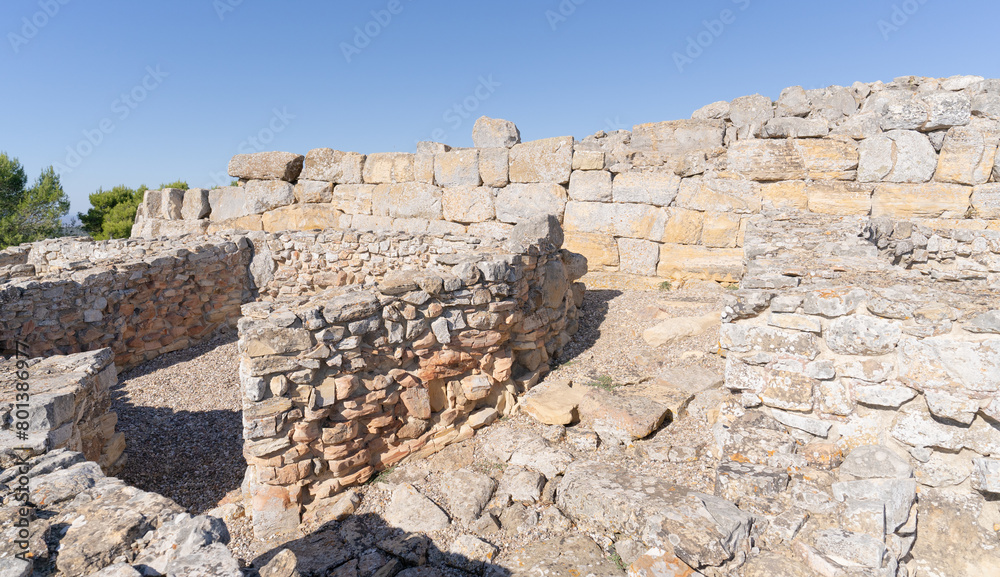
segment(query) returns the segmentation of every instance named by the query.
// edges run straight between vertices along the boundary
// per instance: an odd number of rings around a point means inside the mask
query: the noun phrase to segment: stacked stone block
[[[124,460],[125,439],[122,433],[116,432],[117,414],[110,410],[111,403],[110,388],[117,383],[117,371],[110,348],[64,356],[24,359],[20,368],[14,358],[0,362],[0,466],[8,467],[24,459],[58,449],[81,452],[88,460],[96,462],[106,473],[112,474],[120,468]],[[17,413],[27,405],[28,435],[26,439],[19,438],[13,424],[24,416]],[[29,401],[18,399],[15,378],[19,372],[27,377]]]
[[[295,296],[299,292],[311,292],[315,285],[266,301],[245,305],[240,323],[241,381],[245,393],[244,414],[245,453],[249,466],[245,487],[257,536],[266,537],[295,530],[303,517],[322,522],[327,500],[347,486],[358,484],[407,457],[420,458],[473,435],[475,430],[514,410],[517,395],[531,388],[547,372],[549,359],[558,354],[576,330],[584,286],[576,281],[587,271],[583,257],[556,248],[562,241],[555,221],[550,234],[528,242],[518,229],[505,246],[485,246],[476,252],[427,253],[428,259],[406,261],[407,269],[393,269],[382,275],[370,268],[375,283],[330,289],[311,295]],[[434,241],[416,237],[386,241],[387,246],[434,245]],[[322,253],[326,248],[317,243],[311,250]]]
[[[783,91],[776,101],[759,94],[711,104],[695,112],[690,119],[635,125],[631,131],[599,132],[580,141],[565,136],[522,143],[514,123],[482,117],[473,128],[475,148],[461,149],[430,142],[418,143],[416,153],[359,154],[318,148],[305,155],[270,153],[235,156],[229,170],[242,186],[209,191],[206,206],[203,190],[148,192],[134,236],[193,234],[235,229],[277,231],[337,228],[419,234],[467,234],[477,237],[503,238],[513,225],[540,214],[555,215],[565,226],[567,248],[588,256],[592,271],[675,279],[702,278],[732,283],[740,278],[746,220],[763,209],[800,210],[829,215],[882,216],[945,228],[1000,229],[1000,172],[996,160],[1000,136],[1000,81],[965,76],[942,79],[914,77],[809,90],[794,86]],[[183,211],[190,198],[198,210]]]
[[[746,274],[724,310],[720,340],[727,357],[725,384],[743,407],[763,410],[797,436],[797,446],[754,463],[758,469],[792,472],[811,463],[832,466],[859,450],[883,451],[848,481],[833,484],[834,496],[859,516],[876,507],[881,520],[878,546],[891,553],[892,566],[904,560],[917,535],[920,486],[992,500],[1000,486],[1000,396],[1000,309],[998,305],[1000,232],[938,229],[884,218],[836,217],[806,213],[774,213],[755,216],[749,223],[746,239]],[[861,539],[867,530],[853,528],[845,519],[846,537]],[[746,455],[725,455],[732,460],[746,462]]]

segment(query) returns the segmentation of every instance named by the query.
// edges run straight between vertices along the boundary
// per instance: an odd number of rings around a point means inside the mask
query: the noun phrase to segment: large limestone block
[[[497,188],[506,186],[509,182],[509,150],[505,148],[486,148],[479,151],[479,166],[480,176],[485,186]]]
[[[513,183],[499,190],[496,199],[496,219],[504,223],[517,224],[537,216],[548,215],[555,215],[561,222],[567,202],[567,193],[565,188],[557,184],[523,184]]]
[[[492,188],[468,186],[460,187],[447,187],[443,189],[442,200],[443,215],[446,220],[454,222],[465,223],[485,222],[495,218],[494,197],[495,192]]]
[[[294,186],[294,191],[295,201],[299,203],[331,203],[334,186],[333,182],[320,181],[316,181],[300,179]]]
[[[743,250],[739,248],[712,248],[699,246],[672,244],[662,244],[660,250],[660,257],[657,269],[657,276],[684,280],[693,279],[711,280],[719,282],[738,282],[743,275]]]
[[[151,219],[158,219],[162,218],[162,206],[163,196],[161,191],[157,190],[146,190],[143,196],[143,200],[142,204],[144,208],[145,215]]]
[[[573,171],[579,170],[586,171],[603,170],[605,167],[605,152],[598,150],[582,150],[578,149],[574,151],[573,160]]]
[[[787,209],[808,210],[808,197],[806,191],[806,183],[802,181],[783,181],[785,182],[766,183],[761,186],[762,207],[767,208],[781,210]]]
[[[940,91],[924,95],[922,99],[928,111],[928,119],[921,128],[922,131],[931,131],[966,125],[970,122],[972,103],[970,97],[964,93],[947,91]]]
[[[580,385],[574,388],[568,380],[552,379],[538,385],[522,397],[521,406],[523,411],[541,423],[549,425],[568,425],[579,419],[577,409],[582,399],[589,391],[588,386]]]
[[[358,153],[338,151],[328,148],[317,148],[309,151],[304,160],[304,166],[299,178],[303,180],[325,181],[337,184],[362,184],[363,164],[366,156]]]
[[[209,226],[209,220],[158,220],[159,228],[155,236],[177,237],[188,235],[205,235]]]
[[[735,98],[730,104],[730,118],[737,131],[737,135],[740,140],[756,138],[763,136],[763,130],[766,123],[774,117],[774,108],[771,99],[758,94]]]
[[[367,156],[364,163],[363,172],[363,179],[365,184],[387,184],[414,181],[414,155],[410,153],[375,153]]]
[[[620,272],[645,276],[655,276],[659,255],[659,244],[651,241],[626,238],[618,238],[617,242],[620,261]]]
[[[727,211],[745,214],[752,214],[760,212],[762,204],[761,187],[758,183],[744,180],[724,179],[716,179],[696,177],[682,180],[679,193],[674,206],[701,211]]]
[[[375,190],[378,185],[354,184],[335,185],[331,198],[331,202],[340,210],[347,214],[354,214],[368,215],[372,214],[372,198]]]
[[[510,150],[510,164],[509,179],[515,183],[552,183],[565,184],[569,182],[572,168],[573,145],[574,141],[573,137],[556,137],[514,145]]]
[[[207,230],[207,234],[213,234],[217,232],[235,230],[259,231],[263,230],[261,215],[244,215],[244,216],[221,220],[214,219],[210,221]]]
[[[666,212],[660,208],[642,204],[595,203],[591,202],[569,201],[566,205],[566,214],[564,225],[565,231],[594,233],[612,236],[652,240],[660,240],[663,236],[663,232],[666,220]]]
[[[927,136],[916,131],[894,130],[886,133],[886,137],[893,141],[893,151],[894,167],[884,179],[888,182],[911,183],[919,183],[928,182],[933,175],[937,165],[938,156]]]
[[[299,178],[305,160],[304,156],[287,152],[263,152],[251,154],[240,154],[233,157],[230,162],[228,169],[229,175],[235,178],[250,180],[280,180],[291,182]]]
[[[858,182],[881,182],[892,170],[895,164],[895,158],[896,148],[893,140],[883,134],[879,134],[862,140],[859,144],[859,165],[857,177]]]
[[[806,117],[812,110],[807,93],[802,86],[794,86],[786,88],[782,91],[776,104],[776,115],[779,117]]]
[[[442,190],[435,186],[422,183],[409,182],[376,186],[372,195],[372,213],[376,216],[387,216],[393,218],[420,218],[432,220],[438,220],[443,218],[442,202]]]
[[[211,219],[214,221],[223,221],[248,215],[249,214],[246,204],[246,193],[244,187],[221,187],[223,188],[214,189],[209,192],[209,202],[211,209]],[[149,192],[147,192],[147,200],[149,197]]]
[[[960,184],[977,185],[986,183],[990,178],[996,161],[998,145],[1000,141],[1000,131],[981,128],[973,125],[951,128],[946,135],[934,176],[934,181]]]
[[[617,270],[620,262],[617,244],[613,236],[595,233],[577,232],[566,231],[565,235],[564,246],[570,252],[581,254],[587,258],[588,269],[592,271],[599,270]]]
[[[728,157],[731,170],[752,180],[767,181],[822,179],[854,180],[859,160],[857,146],[853,141],[826,139],[801,139],[779,140],[767,139],[739,141],[730,145]]]
[[[664,228],[664,233],[661,239],[663,243],[684,244],[700,244],[702,229],[704,222],[704,212],[680,208],[670,208],[666,210],[668,216]]]
[[[476,148],[510,148],[520,143],[521,139],[519,130],[513,122],[501,119],[495,119],[484,116],[477,119],[473,129],[473,143]]]
[[[339,220],[342,213],[332,204],[296,204],[294,205],[281,207],[264,213],[261,218],[263,230],[267,232],[276,232],[293,230],[325,230],[339,227]]]
[[[913,98],[911,94],[898,91],[889,91],[871,96],[865,105],[865,111],[871,111],[878,115],[880,125],[883,130],[917,130],[926,124],[928,119],[927,104],[917,98]]]
[[[671,171],[660,170],[651,172],[629,172],[616,175],[613,182],[613,198],[616,203],[635,203],[650,204],[656,206],[669,206],[677,195],[680,185],[681,179]]]
[[[469,186],[479,186],[482,182],[480,177],[479,158],[479,151],[475,149],[462,149],[436,154],[434,160],[434,177],[437,185],[444,187]]]
[[[717,148],[723,146],[726,126],[724,120],[712,119],[691,119],[634,125],[632,135],[631,144],[633,148],[641,150],[652,150],[666,156],[678,155],[688,151]]]
[[[183,220],[199,220],[208,217],[211,211],[210,200],[209,202],[210,191],[206,189],[197,188],[188,190],[184,193],[181,213]]]
[[[185,190],[173,188],[166,188],[161,191],[162,200],[161,201],[161,213],[160,218],[168,220],[178,220],[182,219],[182,210]]]
[[[730,110],[730,103],[727,101],[715,101],[696,110],[692,113],[691,118],[700,120],[711,119],[725,119],[729,118]]]
[[[886,216],[898,219],[923,218],[965,218],[971,206],[972,187],[951,184],[935,183],[917,185],[885,184],[878,185],[875,189],[872,201],[872,217]]]
[[[740,215],[730,212],[706,212],[703,216],[703,224],[701,234],[701,244],[708,247],[725,248],[733,248],[738,246],[742,219]]]
[[[825,88],[816,89],[805,91],[812,109],[811,118],[822,119],[833,122],[838,121],[844,117],[854,115],[858,110],[858,103],[851,89],[839,86],[833,86]]]
[[[291,183],[278,180],[252,180],[246,184],[246,206],[248,213],[260,214],[278,207],[295,203],[294,187]]]
[[[809,119],[793,117],[785,118],[774,118],[768,121],[764,128],[764,136],[768,138],[816,138],[826,136],[829,132],[829,128],[828,123],[824,120]]]
[[[582,201],[611,202],[613,197],[612,190],[612,176],[610,172],[601,170],[588,171],[574,170],[571,176],[569,188],[569,197],[574,200]]]
[[[855,215],[869,215],[872,207],[872,194],[876,185],[862,183],[839,181],[820,181],[809,183],[806,188],[806,193],[808,201],[808,210],[816,213],[842,216]]]
[[[971,201],[976,217],[986,219],[1000,219],[1000,183],[991,183],[974,187]]]

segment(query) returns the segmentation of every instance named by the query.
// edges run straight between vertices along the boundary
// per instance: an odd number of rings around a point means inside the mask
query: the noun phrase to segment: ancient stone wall
[[[516,396],[532,387],[548,370],[547,361],[568,343],[577,326],[577,312],[583,298],[583,285],[575,281],[587,271],[583,257],[557,248],[562,238],[557,222],[524,223],[506,244],[486,243],[473,253],[457,239],[448,241],[396,234],[377,242],[373,235],[344,232],[341,242],[365,240],[380,248],[355,256],[386,259],[395,251],[408,268],[381,274],[369,267],[374,283],[331,289],[305,297],[282,291],[290,280],[307,279],[307,291],[316,288],[314,272],[285,276],[279,298],[245,305],[240,323],[241,383],[245,390],[244,426],[245,455],[250,465],[244,491],[250,501],[255,530],[262,537],[293,531],[302,518],[321,516],[328,498],[405,458],[432,454],[448,444],[470,438],[474,431],[513,409]],[[328,252],[331,240],[321,235],[295,249],[302,254]],[[333,259],[319,268],[334,276],[343,272]],[[305,242],[304,235],[284,235],[288,242]],[[541,235],[527,229],[541,226]]]
[[[749,223],[746,239],[747,273],[724,312],[720,343],[727,354],[725,384],[747,408],[761,408],[798,436],[799,450],[776,447],[764,455],[726,455],[757,475],[814,464],[838,465],[846,454],[862,450],[872,453],[868,468],[849,471],[853,480],[833,484],[833,495],[855,515],[877,503],[884,531],[878,535],[895,562],[903,562],[916,537],[919,487],[990,497],[1000,489],[1000,337],[1000,314],[996,292],[1000,284],[1000,231],[940,230],[887,218],[835,217],[795,212],[754,216]],[[723,427],[717,427],[717,435],[732,435]]]
[[[7,467],[21,459],[58,449],[81,452],[88,460],[96,462],[108,474],[118,470],[125,445],[123,433],[116,433],[117,414],[110,410],[111,402],[110,389],[117,381],[117,372],[110,349],[102,349],[97,351],[44,358],[23,359],[19,366],[15,360],[0,360],[0,466]],[[26,438],[18,438],[17,421],[26,421],[29,426]],[[27,377],[28,390],[18,390],[18,373]],[[28,448],[16,452],[14,448]]]
[[[132,235],[147,237],[235,229],[271,231],[337,228],[502,238],[514,225],[535,214],[553,214],[564,224],[567,248],[589,257],[591,271],[607,271],[648,277],[738,280],[742,271],[742,247],[748,218],[764,209],[799,209],[819,214],[885,216],[903,220],[948,219],[947,228],[998,229],[1000,198],[996,154],[1000,140],[1000,81],[968,76],[943,79],[904,77],[889,83],[875,82],[812,90],[790,87],[775,101],[759,94],[711,104],[695,112],[691,119],[637,125],[630,131],[601,132],[580,141],[568,136],[521,143],[518,128],[508,121],[481,118],[473,132],[475,148],[459,149],[436,143],[420,143],[415,153],[362,154],[315,148],[307,154],[269,153],[234,156],[228,171],[242,183],[237,188],[149,191]]]
[[[167,352],[182,349],[212,334],[219,327],[237,322],[240,304],[251,299],[252,280],[247,273],[253,248],[246,239],[211,238],[151,241],[136,240],[99,242],[62,239],[31,244],[22,263],[10,265],[8,282],[0,282],[0,341],[8,343],[20,339],[28,344],[31,357],[39,357],[111,348],[115,364],[122,369]]]

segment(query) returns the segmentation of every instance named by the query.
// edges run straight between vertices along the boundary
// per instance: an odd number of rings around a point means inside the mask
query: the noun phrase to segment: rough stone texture
[[[518,183],[542,183],[553,182],[559,184],[569,184],[572,169],[573,137],[557,137],[514,145],[510,150],[510,168],[509,177],[511,182]]]
[[[473,138],[474,146],[478,148],[511,148],[520,143],[520,132],[514,123],[506,120],[483,117],[478,118],[473,128]]]
[[[322,181],[339,184],[362,184],[362,171],[364,156],[358,153],[337,151],[327,148],[317,148],[309,151],[305,157],[303,169],[299,178],[303,180]]]
[[[303,168],[304,156],[286,152],[264,152],[251,154],[242,154],[234,156],[230,162],[228,172],[231,177],[248,180],[282,180],[288,182],[292,182],[298,179]]]

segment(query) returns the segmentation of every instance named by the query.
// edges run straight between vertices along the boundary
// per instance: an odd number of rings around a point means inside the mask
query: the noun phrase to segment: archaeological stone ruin
[[[2,362],[0,530],[10,538],[0,551],[0,574],[121,575],[240,575],[226,523],[211,514],[191,515],[171,500],[115,479],[129,451],[110,400],[120,372],[207,341],[224,329],[237,333],[245,473],[239,500],[255,540],[273,544],[253,575],[528,575],[932,577],[1000,576],[1000,81],[962,75],[943,79],[914,77],[814,90],[787,88],[776,101],[760,94],[707,105],[687,119],[636,125],[634,129],[523,142],[513,122],[483,117],[475,124],[472,149],[422,141],[414,153],[357,153],[328,149],[236,155],[228,165],[238,187],[146,191],[129,240],[56,239],[0,250],[0,338],[6,351],[26,350],[31,360]],[[710,331],[722,371],[694,389],[685,385],[697,372],[625,384],[568,382],[551,376],[576,348],[596,291],[668,290],[700,283],[725,286]],[[406,535],[371,542],[351,525],[375,481],[397,475],[383,521]],[[492,460],[491,470],[455,467],[438,487],[422,486],[409,471],[473,446]],[[308,563],[293,543],[340,543],[327,563]],[[651,465],[703,467],[686,485],[659,479]],[[697,445],[664,445],[659,434],[692,426],[703,423]],[[25,496],[38,510],[26,536],[15,526]],[[18,369],[29,375],[30,404],[18,407]],[[511,428],[523,422],[545,427],[542,437]],[[21,420],[29,422],[27,439],[17,436]]]

